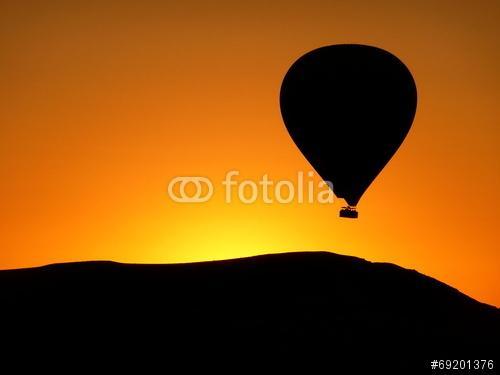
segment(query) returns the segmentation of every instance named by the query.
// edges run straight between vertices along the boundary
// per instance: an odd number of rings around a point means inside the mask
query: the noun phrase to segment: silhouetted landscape
[[[185,351],[195,358],[198,353],[216,353],[223,357],[235,353],[247,353],[256,360],[268,355],[290,361],[299,357],[330,364],[332,368],[362,369],[384,368],[384,361],[391,359],[393,369],[423,369],[429,358],[492,358],[493,353],[498,353],[498,340],[500,336],[500,314],[497,308],[481,303],[438,281],[417,272],[386,263],[372,263],[358,258],[323,252],[304,252],[260,256],[231,260],[183,264],[148,265],[124,264],[103,261],[57,264],[36,268],[1,271],[2,321],[12,336],[24,341],[24,347],[54,345],[61,350],[86,346],[84,358],[90,359],[98,351],[120,348],[126,353],[147,349],[167,357],[173,353],[162,348],[174,347],[176,352]],[[340,359],[356,357],[356,361],[348,365]]]

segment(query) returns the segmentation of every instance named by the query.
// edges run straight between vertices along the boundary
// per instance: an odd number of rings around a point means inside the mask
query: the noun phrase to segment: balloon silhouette
[[[323,47],[312,51],[299,58],[285,75],[280,91],[280,105],[283,119],[287,129],[295,143],[322,178],[332,182],[335,195],[340,198],[344,198],[348,205],[341,210],[340,217],[358,218],[356,207],[362,195],[398,149],[410,128],[415,114],[417,101],[416,85],[408,68],[396,57],[387,51],[372,46],[344,44]]]

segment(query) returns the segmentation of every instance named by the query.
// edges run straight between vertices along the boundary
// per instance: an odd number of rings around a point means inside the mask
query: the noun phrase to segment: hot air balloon
[[[410,129],[416,111],[417,97],[416,85],[408,68],[394,55],[380,48],[364,45],[343,44],[323,47],[312,51],[302,56],[290,67],[283,80],[280,93],[280,104],[282,116],[286,127],[293,140],[309,162],[323,179],[332,182],[335,195],[346,200],[347,205],[340,212],[341,217],[358,218],[356,206],[365,191],[398,149]]]

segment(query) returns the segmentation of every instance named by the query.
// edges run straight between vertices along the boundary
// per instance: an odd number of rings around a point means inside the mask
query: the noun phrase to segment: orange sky
[[[4,1],[0,2],[0,268],[16,268],[64,261],[108,259],[126,262],[174,262],[229,258],[273,252],[322,249],[378,261],[392,262],[431,275],[484,302],[500,306],[500,256],[498,240],[500,174],[499,168],[500,112],[499,67],[500,4],[496,1],[457,2],[289,1],[216,2],[186,1]],[[242,177],[257,178],[267,173],[272,179],[295,179],[298,171],[311,170],[283,127],[277,98],[284,73],[297,58],[311,49],[334,43],[372,44],[391,51],[406,63],[417,81],[419,103],[414,125],[400,150],[361,199],[359,220],[338,219],[339,200],[333,206],[316,204],[224,204],[220,181],[228,170],[238,169]],[[165,190],[170,179],[179,175],[203,175],[216,182],[216,195],[205,204],[181,204],[170,201]]]

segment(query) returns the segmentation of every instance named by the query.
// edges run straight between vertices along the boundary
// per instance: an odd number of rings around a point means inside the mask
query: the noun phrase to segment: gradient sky
[[[499,140],[500,96],[500,3],[496,1],[457,2],[453,1],[250,1],[42,1],[1,1],[0,11],[0,268],[5,269],[76,260],[107,259],[126,262],[180,262],[229,258],[274,252],[305,250],[326,250],[409,267],[443,281],[481,301],[500,306],[500,249],[498,243],[500,168]],[[418,86],[419,102],[414,125],[399,151],[361,199],[359,220],[338,219],[339,200],[333,206],[316,204],[225,204],[220,182],[228,170],[237,169],[243,178],[295,179],[298,172],[312,169],[286,133],[279,110],[278,95],[282,78],[295,59],[313,48],[336,43],[358,43],[379,46],[397,55],[411,70]],[[177,175],[203,175],[215,180],[216,195],[206,204],[181,204],[170,201],[166,193],[167,182]]]

